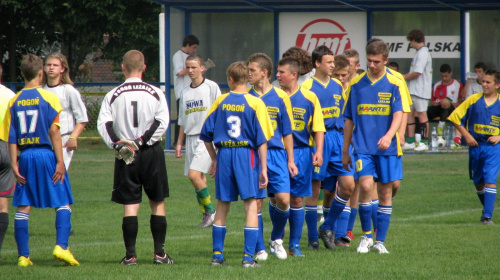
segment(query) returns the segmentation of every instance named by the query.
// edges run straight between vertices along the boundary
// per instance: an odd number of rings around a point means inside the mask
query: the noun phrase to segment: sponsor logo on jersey
[[[495,127],[487,125],[478,124],[474,124],[474,132],[478,134],[489,135],[499,135],[500,130],[499,129],[498,127]]]
[[[340,116],[340,109],[337,107],[329,107],[325,108],[322,108],[323,117],[326,118],[335,118]]]
[[[223,104],[222,109],[223,110],[227,111],[244,112],[245,109],[245,105],[243,104],[244,105],[227,104]]]
[[[203,106],[203,100],[189,100],[187,101],[186,102],[186,106],[185,115],[187,115],[194,112],[202,112],[207,110],[207,106]]]
[[[390,115],[391,111],[391,109],[389,105],[384,105],[364,104],[359,104],[357,107],[357,111],[358,115]]]
[[[300,31],[296,39],[296,45],[311,53],[318,46],[324,45],[331,49],[335,55],[344,53],[342,52],[347,49],[351,48],[351,44],[349,36],[344,27],[338,23],[330,19],[316,19],[306,24]]]

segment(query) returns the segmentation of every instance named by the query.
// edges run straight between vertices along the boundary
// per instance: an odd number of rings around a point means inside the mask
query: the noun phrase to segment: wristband
[[[70,136],[69,139],[72,139],[77,140],[77,137],[74,137]]]

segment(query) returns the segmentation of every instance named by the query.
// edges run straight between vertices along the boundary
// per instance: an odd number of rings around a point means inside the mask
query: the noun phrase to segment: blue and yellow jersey
[[[274,135],[268,142],[268,148],[273,148],[284,149],[283,137],[292,134],[292,109],[290,99],[284,91],[278,88],[273,87],[267,92],[261,95],[255,91],[253,87],[249,89],[249,93],[253,96],[260,98],[265,103],[271,122],[274,131]]]
[[[292,105],[293,117],[293,130],[294,148],[312,147],[315,145],[313,136],[315,132],[325,132],[324,119],[321,110],[321,106],[316,95],[307,89],[299,87],[295,93],[290,96],[290,100]]]
[[[240,93],[231,91],[218,97],[213,104],[208,113],[201,131],[200,139],[206,142],[213,142],[218,147],[247,147],[257,149],[261,145],[269,140],[273,135],[273,130],[269,116],[265,105],[262,100],[251,95],[246,92]]]
[[[496,100],[491,104],[487,104],[482,92],[472,95],[456,108],[448,118],[452,122],[463,127],[472,135],[479,145],[492,145],[486,141],[491,136],[500,135],[500,102],[498,93]]]
[[[9,143],[16,143],[21,151],[33,147],[47,147],[52,148],[52,144],[49,137],[49,129],[52,124],[59,125],[59,114],[62,110],[59,99],[56,95],[38,87],[34,88],[24,89],[9,101],[9,109],[6,114],[4,120],[2,139],[7,134]]]
[[[341,83],[336,79],[330,78],[327,84],[324,84],[314,77],[312,77],[304,82],[301,86],[306,89],[314,93],[317,97],[321,105],[321,109],[323,114],[325,127],[327,130],[332,129],[344,129],[344,118],[341,113],[342,109],[344,105],[344,101],[343,88]]]
[[[386,134],[392,123],[394,113],[398,111],[402,111],[402,105],[400,93],[400,80],[394,76],[387,73],[377,80],[371,81],[366,72],[352,80],[347,95],[347,99],[343,113],[345,117],[352,120],[354,124],[354,129],[352,134],[354,151],[359,154],[380,155],[401,155],[402,151],[399,144],[399,138],[397,132],[388,149],[384,151],[378,149],[378,140]]]
[[[412,101],[407,84],[405,80],[403,75],[400,73],[387,67],[386,68],[386,72],[393,75],[398,78],[401,82],[400,86],[400,94],[404,113],[410,113],[411,111],[411,107],[409,106],[413,105]]]

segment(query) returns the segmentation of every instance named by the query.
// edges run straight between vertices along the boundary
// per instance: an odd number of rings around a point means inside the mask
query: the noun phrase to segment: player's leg
[[[324,191],[322,187],[320,190],[320,192],[318,197],[317,208],[317,219],[318,223],[322,223],[324,220],[324,211],[323,207],[324,203]]]
[[[356,252],[363,253],[367,253],[370,249],[373,244],[373,237],[371,227],[372,208],[371,205],[371,192],[373,187],[374,181],[372,175],[364,175],[359,177],[360,186],[359,201],[359,215],[361,224],[362,232],[362,237],[359,245]]]
[[[313,242],[318,241],[317,214],[317,204],[319,195],[321,188],[321,181],[317,180],[312,180],[312,196],[305,198],[305,221],[307,226],[308,232],[308,241],[309,243]]]
[[[243,259],[242,263],[244,267],[252,267],[256,266],[253,257],[255,251],[255,247],[257,242],[259,226],[258,222],[257,203],[256,198],[248,198],[244,200],[244,207],[246,218],[245,222],[244,235],[244,252]]]
[[[484,202],[482,220],[483,224],[488,225],[493,224],[492,220],[493,216],[494,205],[496,198],[497,191],[496,184],[497,179],[500,169],[500,148],[495,145],[491,147],[487,146],[481,146],[477,147],[481,150],[481,157],[484,162],[483,166],[484,182]]]
[[[428,100],[417,97],[414,98],[414,105],[416,113],[417,116],[420,124],[419,125],[416,129],[418,129],[418,130],[421,135],[421,141],[418,146],[419,147],[415,147],[416,152],[417,151],[423,151],[428,150],[428,135],[429,127],[427,114]]]
[[[289,253],[294,256],[304,256],[300,250],[300,240],[302,236],[302,230],[305,218],[304,217],[303,197],[298,197],[291,195],[290,204],[290,214],[289,218],[290,226],[289,249]]]
[[[229,211],[231,202],[218,200],[217,205],[216,212],[212,229],[213,254],[212,259],[211,265],[214,266],[225,265],[226,262],[223,256],[224,243],[226,234],[226,218]]]
[[[337,207],[341,206],[342,202],[347,198],[347,200],[343,207],[342,211],[338,214],[337,221],[337,229],[335,235],[335,244],[344,247],[348,247],[350,241],[347,237],[347,228],[350,215],[351,209],[347,204],[352,195],[355,185],[354,178],[351,174],[346,176],[339,176],[339,185],[336,197],[332,205],[332,211],[338,211]]]
[[[265,247],[263,229],[264,231],[264,225],[262,215],[263,198],[257,198],[256,201],[257,206],[258,228],[258,235],[255,247],[255,252],[254,259],[264,261],[268,259],[268,254]]]
[[[371,202],[372,212],[371,219],[373,226],[373,232],[375,236],[377,233],[378,226],[377,219],[377,213],[379,206],[379,202],[378,191],[377,182],[374,182],[374,184],[371,193]]]
[[[0,197],[0,253],[2,247],[3,241],[9,224],[8,207],[8,198],[6,197]],[[1,260],[1,254],[0,256],[0,262]]]
[[[14,234],[17,246],[18,254],[18,266],[22,266],[24,267],[28,266],[33,265],[30,258],[29,241],[29,221],[31,206],[19,206],[15,215],[14,228]]]
[[[138,220],[137,216],[140,205],[138,202],[134,204],[127,204],[123,205],[124,209],[124,213],[122,221],[122,231],[125,248],[126,252],[126,256],[122,259],[121,264],[130,265],[136,264],[136,260],[137,256],[136,251],[136,241],[138,230]]]
[[[330,217],[331,213],[330,212],[332,208],[332,203],[336,195],[337,183],[338,177],[336,176],[326,177],[322,183],[325,195],[324,202],[324,208],[325,220],[319,228],[318,233],[319,238],[323,241],[324,244],[327,249],[331,249],[335,248],[333,234],[334,229],[335,225],[335,220]],[[317,247],[312,249],[319,249],[319,243]],[[313,246],[314,244],[309,243]]]
[[[286,259],[287,255],[286,251],[283,246],[283,238],[286,225],[288,220],[290,216],[290,193],[274,193],[275,207],[272,222],[273,220],[273,228],[271,234],[271,242],[270,247],[272,251],[279,259]]]
[[[415,111],[412,104],[412,109],[410,113],[408,113],[407,133],[407,138],[406,136],[405,142],[402,147],[403,150],[410,150],[415,148],[415,121],[414,123],[415,117]]]
[[[165,204],[164,200],[160,201],[155,201],[150,199],[149,202],[151,210],[150,225],[150,229],[153,237],[154,249],[154,255],[153,264],[173,264],[174,260],[166,253],[164,247],[166,236],[167,228],[167,224],[165,208]]]
[[[68,265],[73,266],[79,266],[80,264],[74,257],[70,251],[68,247],[69,239],[71,228],[71,217],[72,211],[69,204],[56,208],[56,218],[55,222],[56,230],[56,246],[53,252],[53,258],[64,262]]]
[[[9,223],[9,215],[8,217],[9,203],[8,198],[13,196],[14,192],[14,182],[13,184],[14,177],[11,166],[10,161],[7,144],[6,142],[0,141],[0,253],[2,246],[3,242]],[[0,262],[1,260],[1,254],[0,256]]]
[[[385,247],[384,243],[385,241],[389,226],[392,213],[392,186],[393,182],[389,182],[387,183],[379,183],[377,184],[379,199],[379,206],[377,212],[377,226],[376,241],[374,246],[375,250],[381,253],[389,253]]]
[[[349,205],[351,209],[351,211],[347,227],[347,237],[352,241],[354,240],[354,236],[352,232],[358,211],[359,193],[359,180],[355,180],[355,187],[349,201]]]

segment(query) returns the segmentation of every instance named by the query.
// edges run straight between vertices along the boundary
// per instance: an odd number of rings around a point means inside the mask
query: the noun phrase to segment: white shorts
[[[413,103],[412,108],[414,108],[416,112],[426,112],[429,104],[429,99],[424,99],[420,97],[413,95],[411,95],[411,98]]]
[[[186,142],[185,164],[184,175],[187,176],[190,169],[202,172],[203,173],[207,173],[211,165],[212,161],[208,152],[205,145],[205,142],[199,139],[199,135],[187,135]]]
[[[66,169],[67,170],[69,170],[69,168],[72,158],[74,151],[69,151],[68,152],[67,147],[63,147],[65,146],[67,141],[69,140],[71,135],[69,134],[67,135],[62,136],[62,141],[63,149],[62,147],[63,154],[63,158]]]

